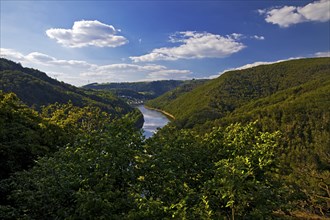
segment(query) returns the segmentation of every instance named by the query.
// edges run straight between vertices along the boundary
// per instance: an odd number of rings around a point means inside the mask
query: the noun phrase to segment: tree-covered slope
[[[44,73],[38,70],[23,67],[19,64],[3,58],[0,58],[0,90],[7,92],[13,92],[25,103],[30,106],[33,106],[37,109],[44,105],[45,106],[56,102],[61,103],[66,103],[70,101],[75,105],[80,106],[92,105],[98,107],[114,116],[126,114],[134,110],[130,106],[110,93],[104,92],[100,92],[82,89],[73,86],[56,80],[49,77]]]
[[[129,118],[111,119],[108,114],[95,107],[76,107],[70,103],[49,105],[39,113],[23,104],[14,94],[0,92],[0,159],[0,213],[0,219],[226,219],[328,219],[330,215],[329,193],[330,173],[330,98],[329,59],[306,59],[259,67],[244,71],[229,72],[217,79],[195,87],[179,87],[167,97],[175,101],[186,95],[196,99],[195,106],[201,109],[216,99],[216,105],[208,106],[210,112],[214,110],[214,115],[205,115],[208,111],[191,111],[191,117],[182,118],[158,131],[152,138],[145,139]],[[226,111],[219,111],[217,103],[232,104]],[[229,96],[217,101],[215,94],[225,94]],[[195,129],[182,129],[174,124],[191,127]]]
[[[230,71],[225,73],[216,79],[210,81],[200,86],[188,93],[183,94],[170,102],[167,95],[165,95],[148,103],[151,107],[160,108],[170,113],[180,120],[183,126],[190,127],[196,124],[202,124],[208,121],[226,117],[237,109],[257,100],[263,98],[270,97],[275,94],[279,93],[278,96],[286,94],[285,90],[295,89],[304,88],[304,85],[314,80],[318,80],[318,82],[323,82],[329,79],[330,63],[330,58],[314,58],[308,59],[293,60],[269,65],[264,65],[244,70]],[[312,89],[316,89],[319,83],[316,83]],[[285,97],[278,97],[278,99],[285,99]],[[168,103],[166,106],[161,103]]]
[[[151,105],[156,102],[157,104],[157,108],[162,109],[166,107],[168,105],[173,101],[184,94],[188,93],[197,87],[207,82],[209,80],[198,79],[200,80],[192,80],[186,81],[182,84],[172,90],[171,90],[167,92],[163,95],[158,97],[155,99],[148,101],[147,101],[146,105]]]
[[[305,219],[310,218],[305,212],[329,216],[329,209],[330,147],[330,58],[313,58],[288,61],[276,64],[260,66],[244,70],[227,72],[218,78],[204,84],[189,92],[178,97],[170,102],[165,95],[149,102],[150,106],[162,109],[174,115],[176,119],[173,123],[177,128],[190,128],[199,134],[209,133],[214,127],[225,127],[233,123],[241,123],[246,124],[257,120],[258,128],[264,131],[279,131],[282,135],[280,143],[281,152],[276,154],[280,161],[278,165],[279,176],[285,184],[288,197],[286,198],[288,207],[296,207],[296,217]],[[161,105],[167,101],[168,105]]]
[[[109,83],[101,84],[95,83],[83,86],[83,88],[98,90],[107,90],[111,91],[121,97],[124,97],[130,99],[146,100],[153,99],[185,83],[185,81],[173,80],[164,80],[162,81],[139,82],[123,83]]]

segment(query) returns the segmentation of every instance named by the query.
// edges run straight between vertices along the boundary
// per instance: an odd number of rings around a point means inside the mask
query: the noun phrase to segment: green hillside
[[[0,202],[0,219],[269,219],[326,219],[330,217],[329,191],[330,175],[330,99],[329,58],[297,60],[257,67],[246,70],[228,72],[216,79],[207,82],[189,81],[151,103],[174,114],[178,119],[161,129],[151,138],[145,139],[130,116],[114,119],[97,107],[76,107],[72,103],[50,105],[38,112],[22,103],[15,94],[0,92],[0,159]],[[27,82],[32,79],[39,83],[66,88],[64,84],[54,85],[49,78],[37,71],[38,76],[24,70],[5,70],[1,72],[3,79],[9,79],[8,75],[18,75]],[[93,92],[72,87],[71,92],[76,91],[92,96]],[[16,85],[7,80],[7,85]]]
[[[290,214],[303,219],[313,219],[305,213],[312,213],[323,216],[329,216],[329,210],[330,150],[330,58],[312,58],[289,61],[242,70],[227,72],[219,77],[173,99],[169,99],[169,93],[149,102],[150,106],[164,110],[174,115],[176,119],[171,123],[178,128],[189,128],[201,135],[211,132],[214,128],[225,127],[233,123],[247,124],[256,121],[257,127],[262,131],[274,132],[278,130],[281,134],[280,146],[276,156],[279,160],[277,169],[279,177],[285,185],[286,199],[288,206],[296,207],[295,212]]]
[[[157,108],[161,109],[166,108],[166,106],[170,104],[173,101],[184,94],[185,94],[191,91],[197,87],[207,82],[209,80],[203,80],[199,79],[201,80],[193,80],[185,81],[185,82],[174,89],[155,99],[148,101],[147,101],[146,105],[154,106],[151,104],[156,103],[157,103]]]
[[[148,100],[153,99],[162,95],[167,92],[172,90],[177,87],[191,81],[169,80],[163,80],[161,81],[142,82],[122,83],[109,83],[101,84],[95,83],[83,86],[83,88],[98,90],[106,90],[112,92],[120,97],[130,100]],[[200,80],[195,80],[198,81]]]
[[[78,88],[73,86],[56,80],[49,77],[44,73],[38,70],[24,67],[19,64],[3,58],[0,58],[0,89],[4,92],[13,92],[25,103],[29,106],[32,106],[38,110],[39,110],[41,106],[46,106],[55,102],[62,103],[66,103],[70,101],[77,106],[83,106],[92,105],[98,107],[114,116],[124,115],[132,111],[134,109],[115,96],[108,92],[100,92]]]
[[[188,93],[183,94],[172,100],[169,99],[167,94],[149,102],[148,105],[155,108],[160,108],[170,113],[176,117],[184,127],[191,127],[197,124],[202,124],[208,121],[226,117],[241,107],[244,112],[245,106],[251,102],[268,97],[273,101],[272,97],[276,97],[280,100],[285,99],[286,90],[294,89],[304,91],[305,84],[315,81],[314,89],[318,88],[318,82],[324,82],[329,80],[330,62],[330,58],[316,58],[312,59],[304,59],[288,61],[269,65],[264,65],[244,70],[230,71],[225,73],[216,79],[210,81],[202,85]],[[296,92],[298,96],[301,93]],[[280,93],[276,96],[273,95]],[[168,103],[165,105],[162,103]]]

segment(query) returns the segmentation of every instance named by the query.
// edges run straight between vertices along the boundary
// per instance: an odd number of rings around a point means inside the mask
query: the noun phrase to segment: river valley
[[[165,126],[169,121],[169,119],[163,114],[162,113],[155,110],[147,109],[145,106],[141,105],[137,107],[142,113],[144,117],[144,123],[143,128],[145,137],[148,138],[152,136],[157,130],[157,128],[161,128]]]

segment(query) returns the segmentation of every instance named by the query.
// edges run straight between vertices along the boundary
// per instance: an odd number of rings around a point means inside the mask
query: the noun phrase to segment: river
[[[165,115],[160,112],[153,110],[151,110],[146,108],[142,105],[138,106],[137,108],[140,110],[144,117],[144,123],[143,128],[145,137],[148,138],[152,136],[157,130],[157,128],[161,128],[165,126],[169,121],[169,120]]]

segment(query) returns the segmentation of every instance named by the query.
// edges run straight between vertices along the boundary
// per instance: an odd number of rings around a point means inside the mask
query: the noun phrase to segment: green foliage
[[[72,145],[77,141],[88,135],[105,130],[108,125],[111,121],[111,117],[107,113],[103,112],[97,107],[88,106],[82,108],[75,106],[70,102],[67,104],[54,104],[43,108],[40,114],[22,103],[15,94],[11,93],[6,94],[0,91],[0,157],[1,155],[0,168],[0,186],[15,172],[28,169],[35,165],[35,161],[42,156],[51,156],[54,152],[67,146]],[[7,200],[8,188],[0,187],[0,193],[1,197],[0,204],[8,204]],[[125,117],[134,125],[140,116],[139,112],[135,111]]]
[[[140,151],[141,141],[141,136],[140,132],[136,130],[132,124],[126,122],[126,120],[118,120],[109,124],[104,129],[87,133],[83,135],[71,145],[61,149],[51,157],[45,157],[38,160],[37,165],[29,171],[21,172],[13,176],[13,180],[10,185],[13,189],[12,193],[10,197],[14,202],[12,207],[7,207],[7,215],[15,215],[15,218],[48,219],[122,219],[130,209],[134,209],[134,200],[131,195],[131,188],[135,183],[135,157]]]
[[[151,107],[162,109],[169,104],[174,100],[179,97],[191,91],[195,88],[207,82],[207,80],[192,80],[188,81],[185,81],[185,82],[174,89],[171,90],[167,92],[163,95],[147,102],[146,104]]]
[[[229,217],[250,218],[261,218],[265,216],[271,216],[273,211],[280,207],[276,199],[281,193],[281,188],[272,174],[276,173],[277,160],[275,156],[278,148],[279,133],[258,132],[255,123],[244,126],[239,124],[231,125],[225,129],[216,128],[210,133],[199,137],[194,131],[177,130],[171,127],[163,129],[152,138],[147,141],[144,149],[145,155],[139,159],[141,169],[139,178],[142,194],[137,199],[139,210],[140,218],[167,219],[171,218],[180,219],[221,219]]]
[[[254,101],[236,110],[226,117],[203,126],[200,129],[210,125],[214,126],[225,125],[234,121],[241,121],[245,122],[257,119],[259,120],[259,126],[264,130],[280,130],[283,134],[281,144],[284,149],[281,159],[281,166],[282,176],[287,182],[287,186],[296,193],[286,200],[295,200],[290,204],[296,209],[307,210],[312,213],[320,215],[329,215],[329,203],[330,195],[327,190],[329,187],[329,162],[330,148],[330,118],[329,111],[330,101],[329,97],[330,85],[330,80],[325,78],[320,78],[306,83],[302,86],[292,88],[265,98]]]
[[[98,130],[102,130],[110,121],[110,116],[106,112],[102,112],[98,107],[87,106],[82,108],[75,106],[70,102],[67,104],[60,104],[56,103],[45,107],[42,110],[41,116],[46,119],[51,123],[55,124],[72,136],[76,136],[78,134],[83,133],[87,133],[92,132]]]
[[[280,195],[280,189],[275,188],[276,183],[273,176],[276,171],[276,152],[278,152],[278,147],[279,133],[264,133],[258,132],[254,124],[251,123],[243,127],[239,124],[235,124],[228,127],[223,131],[220,129],[216,129],[206,136],[205,142],[210,144],[212,149],[217,149],[218,153],[214,152],[216,154],[215,171],[213,178],[206,182],[204,191],[216,216],[227,216],[233,219],[236,216],[254,218],[260,218],[271,215],[274,208],[279,208],[275,197]]]
[[[273,210],[279,207],[268,201],[278,190],[270,174],[277,163],[275,157],[278,133],[258,132],[254,124],[243,126],[237,124],[230,126],[226,129],[216,128],[211,133],[201,136],[192,131],[180,130],[170,127],[160,131],[151,139],[143,140],[141,132],[135,129],[129,118],[111,121],[104,126],[82,133],[70,144],[60,149],[52,156],[40,158],[32,169],[16,173],[6,181],[2,181],[1,186],[10,192],[7,204],[0,207],[0,218],[37,219],[89,219],[93,218],[106,219],[220,219],[228,216],[228,210],[234,210],[233,217],[259,217],[265,214],[271,215]],[[73,107],[69,104],[55,111],[53,120],[66,127],[71,124]],[[61,110],[68,110],[69,117],[61,118]],[[83,122],[80,128],[85,128]],[[103,118],[96,117],[96,121]]]
[[[259,99],[265,98],[278,93],[285,95],[285,91],[296,87],[294,96],[300,96],[299,90],[304,89],[305,85],[312,81],[322,82],[324,80],[329,80],[330,58],[314,58],[312,59],[304,59],[288,61],[274,64],[255,67],[243,70],[231,71],[225,73],[216,79],[207,82],[195,88],[190,92],[181,94],[173,99],[171,97],[171,92],[151,102],[153,107],[164,110],[172,114],[179,121],[176,123],[182,127],[192,127],[206,122],[212,120],[227,117],[234,111],[240,108],[244,111],[244,106]],[[285,97],[278,97],[278,101],[286,98]],[[314,89],[318,88],[316,84]],[[166,102],[166,105],[161,104]]]
[[[20,101],[15,94],[11,93],[6,94],[0,91],[0,155],[1,159],[0,164],[0,180],[9,177],[13,172],[28,168],[32,165],[34,160],[39,156],[55,151],[57,148],[54,143],[54,139],[48,135],[51,130],[55,130],[56,128],[48,123],[48,122],[39,116],[37,112],[29,108]]]
[[[14,94],[0,93],[0,139],[1,166],[0,197],[0,219],[196,219],[266,219],[296,216],[297,212],[329,217],[330,139],[329,90],[330,92],[329,58],[298,60],[227,73],[217,79],[196,87],[184,86],[172,91],[164,108],[173,108],[179,119],[171,125],[159,130],[155,136],[145,140],[135,125],[141,118],[140,112],[131,111],[119,120],[96,107],[77,107],[74,102],[46,106],[39,113],[22,104]],[[26,74],[48,79],[39,72],[5,61],[3,66],[9,71],[32,71]],[[114,101],[108,92],[83,91],[97,102],[104,99]],[[122,115],[126,111],[120,105],[113,109]],[[174,124],[184,127],[193,129],[178,129]]]
[[[192,128],[200,134],[210,132],[212,127],[225,127],[235,122],[247,123],[258,120],[258,127],[265,131],[281,131],[283,135],[281,139],[281,152],[279,152],[281,176],[290,192],[285,200],[291,210],[299,209],[320,215],[330,215],[329,198],[329,182],[328,178],[329,162],[326,158],[330,155],[329,149],[330,131],[330,117],[329,113],[330,103],[329,95],[330,87],[330,58],[313,58],[288,61],[269,65],[260,66],[244,70],[231,71],[192,90],[172,99],[168,93],[151,102],[153,107],[162,109],[174,115],[176,119],[173,123],[180,128]]]
[[[162,81],[141,82],[123,83],[111,83],[101,84],[95,83],[83,86],[84,88],[97,90],[109,90],[120,96],[128,98],[128,97],[137,99],[144,100],[155,98],[165,93],[166,92],[171,90],[184,83],[184,81],[172,80],[166,80]]]
[[[125,83],[113,83],[99,84],[95,83],[84,86],[84,88],[92,89],[97,90],[110,91],[116,95],[122,98],[131,104],[139,104],[145,101],[156,98],[160,96],[169,91],[175,90],[171,94],[172,99],[175,96],[188,91],[192,89],[192,88],[205,82],[207,80],[189,80],[185,81],[171,80],[164,80],[162,81],[141,82]],[[179,87],[179,89],[175,88]]]
[[[50,104],[59,103],[64,104],[70,101],[76,106],[80,106],[81,107],[90,105],[98,107],[103,111],[105,111],[113,116],[122,116],[134,110],[133,108],[109,92],[105,92],[89,91],[63,83],[49,77],[44,73],[34,69],[25,68],[18,64],[0,57],[0,90],[7,92],[13,92],[25,103],[29,106],[32,106],[38,110],[40,110],[42,106],[46,106]]]
[[[143,218],[154,218],[159,219],[174,216],[177,218],[183,214],[181,208],[188,208],[185,205],[181,207],[182,202],[186,203],[185,199],[189,195],[193,196],[199,189],[207,177],[202,174],[212,168],[212,162],[208,160],[209,153],[206,148],[200,144],[200,138],[193,133],[186,131],[179,131],[174,128],[167,128],[158,132],[156,136],[151,139],[147,140],[144,150],[144,157],[140,158],[140,177],[139,175],[140,186],[143,193],[143,197],[139,198],[139,206],[144,215]]]

